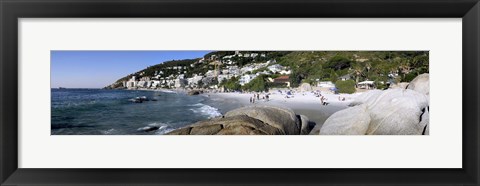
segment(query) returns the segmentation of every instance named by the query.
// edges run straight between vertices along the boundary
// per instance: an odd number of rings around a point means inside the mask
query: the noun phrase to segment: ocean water
[[[149,91],[135,90],[114,90],[92,89],[51,89],[51,135],[160,135],[178,128],[203,120],[220,116],[226,112],[236,107],[235,103],[224,104],[224,100],[212,100],[205,96],[189,96],[185,94],[172,92]],[[145,96],[150,99],[155,99],[158,101],[145,101],[142,103],[135,103],[128,100],[141,96]]]

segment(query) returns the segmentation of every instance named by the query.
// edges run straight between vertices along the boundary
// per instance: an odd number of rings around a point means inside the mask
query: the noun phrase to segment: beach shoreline
[[[315,122],[319,128],[329,116],[338,111],[348,108],[349,103],[351,103],[358,94],[339,94],[321,93],[326,99],[327,105],[321,105],[320,97],[316,97],[314,93],[310,92],[301,92],[291,95],[287,98],[285,93],[275,92],[269,93],[269,99],[264,98],[265,94],[259,94],[259,100],[255,99],[255,103],[250,103],[250,98],[253,98],[254,93],[235,93],[205,93],[200,95],[206,97],[210,100],[214,101],[218,101],[225,105],[219,107],[229,107],[224,104],[233,104],[238,106],[237,108],[244,106],[264,105],[282,107],[292,109],[295,113],[307,116],[310,120]],[[223,114],[231,110],[220,108]],[[346,99],[343,101],[337,97],[339,96]]]
[[[287,97],[286,90],[280,91],[276,91],[271,91],[267,93],[255,93],[227,92],[205,92],[198,95],[191,95],[194,96],[200,96],[206,98],[202,103],[219,110],[218,111],[223,115],[229,111],[246,106],[261,106],[263,105],[281,107],[292,109],[295,113],[307,116],[312,121],[316,123],[316,128],[320,128],[329,116],[336,112],[348,108],[348,106],[356,97],[365,92],[350,94],[334,94],[330,92],[321,92],[321,95],[326,98],[324,102],[328,103],[327,105],[323,105],[319,97],[316,96],[313,91],[297,91]],[[151,91],[181,94],[188,94],[188,89],[136,89],[134,90],[147,91]],[[250,98],[255,96],[255,103],[250,102]],[[264,96],[269,95],[269,100]],[[258,99],[257,99],[256,95],[259,94]]]

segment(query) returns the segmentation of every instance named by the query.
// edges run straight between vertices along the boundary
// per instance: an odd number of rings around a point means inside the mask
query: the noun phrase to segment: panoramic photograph
[[[429,135],[429,51],[192,51],[90,50],[51,50],[51,135]]]

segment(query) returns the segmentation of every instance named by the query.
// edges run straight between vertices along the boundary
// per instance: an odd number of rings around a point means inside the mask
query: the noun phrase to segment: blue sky
[[[64,87],[69,88],[102,88],[129,74],[136,72],[150,66],[174,59],[190,59],[202,57],[212,51],[51,51],[51,84],[52,88]]]

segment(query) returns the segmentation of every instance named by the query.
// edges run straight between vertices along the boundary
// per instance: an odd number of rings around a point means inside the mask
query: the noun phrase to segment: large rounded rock
[[[314,128],[315,124],[314,122],[310,121],[308,117],[304,115],[300,115],[299,117],[300,117],[301,126],[300,133],[302,135],[306,135],[310,133],[313,128]]]
[[[359,96],[355,102],[357,106],[353,107],[337,112],[328,118],[320,130],[320,134],[355,134],[378,135],[421,135],[428,124],[428,109],[429,103],[428,96],[416,91],[408,89],[391,89],[383,91],[367,93],[363,96]],[[368,126],[366,131],[364,126]]]
[[[191,91],[190,91],[186,94],[191,95],[198,95],[202,92],[198,90],[193,90]]]
[[[308,83],[302,83],[300,86],[300,91],[312,91],[312,88],[310,84]]]
[[[263,135],[272,135],[283,134],[283,132],[276,128],[266,124],[259,120],[243,115],[229,117],[213,119],[204,121],[201,121],[183,128],[175,130],[166,134],[171,135]]]
[[[392,89],[386,91],[378,97],[376,101],[367,105],[372,119],[371,123],[367,132],[367,134],[399,134],[397,135],[406,134],[422,134],[424,126],[420,121],[419,117],[423,114],[423,110],[428,106],[428,100],[427,96],[418,92],[411,90]]]
[[[259,120],[266,124],[276,128],[280,130],[282,134],[300,134],[301,123],[300,122],[296,115],[291,109],[271,106],[264,105],[260,106],[252,106],[239,108],[228,112],[225,115],[225,117],[230,117],[234,116],[245,115]]]
[[[381,90],[371,90],[367,92],[365,92],[357,96],[349,105],[350,106],[354,106],[366,103],[369,104],[369,103],[373,103],[380,94],[382,94],[383,91]]]
[[[407,89],[415,90],[416,91],[422,93],[426,95],[429,95],[430,88],[429,83],[429,74],[427,73],[423,74],[422,74],[414,78],[407,87]]]
[[[399,83],[393,84],[389,87],[392,89],[398,88],[401,89],[406,89],[408,87],[409,83],[405,82],[401,82]]]
[[[301,115],[297,115],[290,109],[271,106],[251,106],[249,107],[244,107],[233,110],[225,114],[224,118],[217,118],[198,122],[183,128],[178,129],[168,133],[168,135],[290,135],[309,134],[315,123],[311,121],[305,116]]]
[[[324,135],[365,135],[369,127],[371,120],[369,114],[366,110],[366,106],[364,104],[356,106],[350,108],[339,111],[335,113],[330,117],[326,120],[319,132],[319,134]]]

